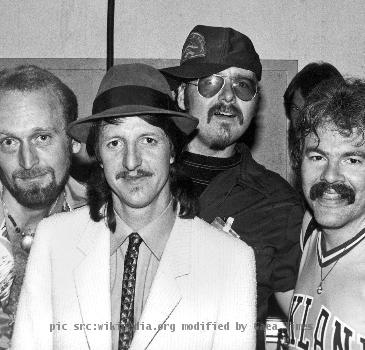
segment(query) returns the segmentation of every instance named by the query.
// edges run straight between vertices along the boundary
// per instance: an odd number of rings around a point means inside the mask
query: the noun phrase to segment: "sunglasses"
[[[210,98],[214,96],[221,91],[224,86],[226,81],[225,77],[215,74],[207,77],[198,79],[197,83],[188,82],[187,84],[193,85],[198,87],[198,91],[201,96],[206,98]],[[236,96],[243,101],[250,101],[256,96],[257,92],[257,83],[249,78],[237,77],[239,78],[229,78],[231,81],[231,86]]]

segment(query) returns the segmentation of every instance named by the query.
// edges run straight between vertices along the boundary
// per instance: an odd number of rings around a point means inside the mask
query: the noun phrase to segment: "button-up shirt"
[[[159,216],[146,226],[139,230],[138,233],[143,240],[139,248],[136,278],[136,282],[134,308],[134,323],[138,322],[140,318],[147,300],[155,275],[166,244],[175,221],[176,215],[173,209],[172,200],[166,208]],[[129,227],[116,212],[116,231],[111,234],[110,270],[111,306],[111,319],[113,324],[116,325],[120,322],[120,314],[122,287],[124,267],[124,258],[127,251],[129,241],[128,237],[134,230]],[[118,350],[119,329],[115,325],[112,337],[112,350]]]

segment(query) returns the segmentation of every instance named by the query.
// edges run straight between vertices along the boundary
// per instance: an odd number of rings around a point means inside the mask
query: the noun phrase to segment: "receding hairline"
[[[19,94],[24,96],[28,96],[34,94],[42,94],[47,100],[46,102],[52,110],[52,114],[54,117],[59,109],[61,118],[56,119],[62,119],[63,123],[63,127],[66,128],[67,126],[67,119],[65,113],[66,113],[65,108],[60,98],[54,90],[56,89],[49,89],[45,87],[42,87],[30,90],[23,90],[15,88],[7,89],[9,88],[0,88],[0,104],[3,97],[7,95],[15,94]]]

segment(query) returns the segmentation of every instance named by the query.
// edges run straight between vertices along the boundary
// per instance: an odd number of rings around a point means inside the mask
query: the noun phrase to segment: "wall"
[[[116,0],[115,23],[115,57],[176,58],[180,56],[181,47],[189,31],[197,24],[230,26],[250,36],[262,59],[289,59],[298,60],[299,69],[309,62],[320,59],[331,62],[345,75],[365,76],[365,0],[258,0],[254,1],[234,0],[122,0]],[[0,0],[0,57],[79,57],[83,58],[90,57],[101,58],[105,57],[106,19],[107,0]]]

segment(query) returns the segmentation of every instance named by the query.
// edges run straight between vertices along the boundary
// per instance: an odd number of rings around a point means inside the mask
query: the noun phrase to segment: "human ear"
[[[187,85],[184,83],[182,83],[178,88],[177,98],[177,102],[180,109],[185,111],[186,110],[185,99],[185,90]]]
[[[80,152],[81,148],[81,143],[77,141],[74,139],[71,140],[72,146],[72,153],[76,154]]]

